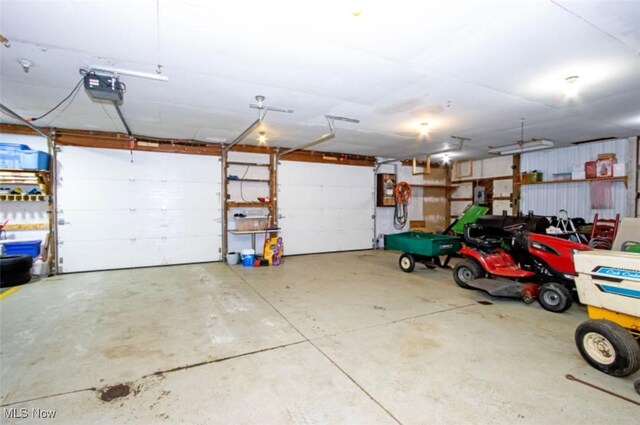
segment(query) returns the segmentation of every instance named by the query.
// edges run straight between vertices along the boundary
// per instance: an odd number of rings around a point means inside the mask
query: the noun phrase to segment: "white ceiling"
[[[266,97],[265,105],[296,109],[293,114],[268,112],[263,123],[271,146],[293,147],[308,143],[328,131],[324,113],[360,119],[360,123],[336,122],[336,139],[316,146],[316,150],[393,157],[438,150],[455,135],[471,138],[461,155],[468,157],[486,156],[487,146],[507,144],[520,139],[520,118],[525,117],[524,139],[545,138],[561,144],[604,137],[627,137],[640,135],[640,1],[562,0],[332,1],[209,1],[205,0],[57,1],[0,0],[0,33],[10,40],[10,48],[0,46],[1,103],[27,118],[43,114],[66,96],[80,79],[79,68],[94,64],[153,73],[159,63],[169,83],[122,76],[127,88],[122,110],[132,131],[137,135],[230,142],[258,117],[257,110],[248,108],[258,94]],[[92,102],[82,89],[67,106],[36,122],[39,126],[125,132],[113,106]],[[579,75],[577,97],[564,95],[565,77]],[[26,58],[33,63],[29,73],[24,73],[17,60]],[[429,136],[419,137],[419,123],[429,122]],[[243,142],[256,145],[255,134]],[[17,122],[3,114],[1,122]]]

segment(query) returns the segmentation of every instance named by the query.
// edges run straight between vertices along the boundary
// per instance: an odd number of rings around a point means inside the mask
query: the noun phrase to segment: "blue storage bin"
[[[29,170],[49,170],[49,163],[50,155],[46,152],[34,150],[20,150],[21,162],[21,168]]]
[[[29,255],[35,258],[40,255],[41,247],[41,241],[37,240],[31,241],[7,241],[3,242],[5,255]]]
[[[28,150],[31,148],[27,145],[15,143],[0,142],[0,150]]]
[[[21,158],[20,150],[0,150],[0,168],[5,169],[20,169],[22,161]]]

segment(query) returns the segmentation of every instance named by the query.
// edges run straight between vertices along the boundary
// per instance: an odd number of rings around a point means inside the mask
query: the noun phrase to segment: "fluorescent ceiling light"
[[[490,149],[488,153],[492,154],[507,155],[540,150],[552,148],[554,147],[554,142],[547,140],[539,139],[541,140],[534,140],[527,142],[521,142],[509,145],[502,146]]]
[[[121,69],[103,66],[97,65],[89,65],[89,71],[93,71],[104,72],[110,73],[116,76],[121,75],[125,75],[135,77],[167,82],[168,81],[168,77],[161,75],[130,70]]]

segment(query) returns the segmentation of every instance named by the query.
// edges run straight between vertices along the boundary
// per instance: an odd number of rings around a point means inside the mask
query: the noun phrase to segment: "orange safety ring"
[[[412,189],[410,184],[404,181],[400,181],[396,186],[395,189],[395,197],[396,203],[406,205],[410,202],[412,194]]]

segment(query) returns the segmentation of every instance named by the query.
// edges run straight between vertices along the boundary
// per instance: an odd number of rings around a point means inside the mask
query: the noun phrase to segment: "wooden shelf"
[[[479,180],[509,180],[513,179],[513,175],[510,175],[506,176],[484,177],[477,177],[475,178],[469,177],[457,179],[452,179],[452,183],[457,184],[466,183],[470,183],[475,182]]]
[[[32,223],[28,224],[7,224],[3,226],[3,230],[9,231],[26,230],[45,230],[49,229],[49,223]]]
[[[227,201],[227,208],[244,208],[249,207],[247,208],[258,207],[270,208],[274,205],[272,203],[268,202],[252,201],[248,202],[240,201]]]
[[[227,164],[230,165],[252,166],[266,167],[270,167],[270,164],[268,163],[258,163],[244,162],[240,162],[228,161]]]
[[[450,190],[456,189],[459,186],[455,185],[445,185],[425,184],[418,184],[410,183],[411,186],[425,188],[438,188]]]
[[[255,182],[268,183],[271,181],[268,179],[252,179],[248,178],[240,179],[232,179],[228,178],[227,181],[230,182],[236,181],[245,182]]]
[[[34,174],[50,174],[50,171],[46,170],[34,170],[14,169],[6,169],[0,168],[0,173],[5,173]]]
[[[623,181],[626,187],[627,185],[627,176],[622,176],[620,177],[607,177],[587,179],[563,180],[548,181],[534,182],[516,182],[515,185],[528,185],[549,184],[561,184],[586,182],[601,181]]]

